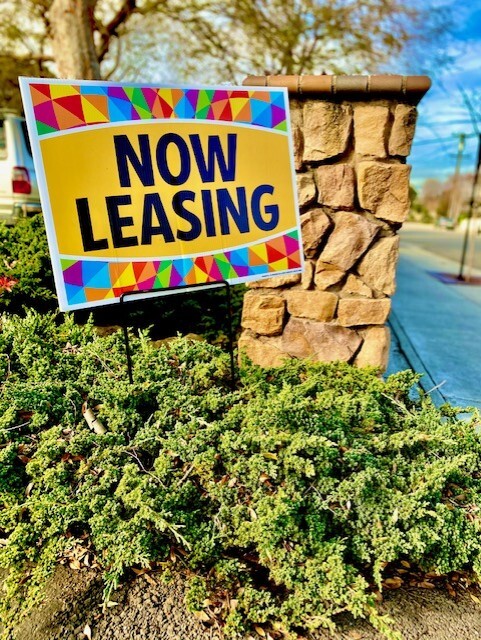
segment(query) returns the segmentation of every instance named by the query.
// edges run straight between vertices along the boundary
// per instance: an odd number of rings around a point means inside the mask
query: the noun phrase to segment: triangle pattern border
[[[300,270],[302,263],[302,242],[297,229],[247,247],[239,247],[216,252],[210,256],[198,257],[161,258],[132,260],[114,262],[103,260],[96,261],[61,257],[62,274],[68,305],[77,305],[80,299],[87,304],[103,300],[107,303],[113,302],[127,291],[154,291],[176,286],[183,286],[231,279],[237,282],[247,281],[254,277],[274,276],[280,272],[285,273],[285,264],[289,265],[289,270]]]
[[[187,88],[143,87],[123,85],[115,86],[110,85],[59,83],[52,84],[31,82],[29,87],[39,138],[56,132],[108,123],[117,123],[135,120],[165,120],[183,118],[220,121],[251,125],[278,131],[287,131],[287,113],[283,92],[248,89],[242,90],[225,88],[208,90]],[[61,106],[66,117],[55,118],[55,114]],[[160,104],[167,104],[168,109],[159,109]]]

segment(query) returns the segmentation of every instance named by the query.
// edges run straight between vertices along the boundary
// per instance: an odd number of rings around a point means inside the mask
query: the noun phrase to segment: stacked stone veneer
[[[250,284],[244,300],[239,350],[261,366],[278,366],[287,358],[309,358],[315,361],[345,361],[360,366],[371,365],[386,369],[389,350],[389,330],[386,325],[391,306],[390,298],[395,290],[395,272],[399,246],[398,231],[409,211],[409,183],[410,167],[406,163],[415,129],[416,107],[397,99],[360,101],[305,97],[290,100],[297,184],[305,261],[304,274],[266,279]]]

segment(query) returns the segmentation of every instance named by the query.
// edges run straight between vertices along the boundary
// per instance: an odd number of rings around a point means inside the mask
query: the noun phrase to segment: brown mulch
[[[45,603],[26,618],[16,630],[16,640],[223,640],[222,632],[218,626],[207,626],[187,611],[184,604],[185,586],[180,577],[165,585],[154,573],[140,575],[125,585],[114,594],[114,603],[104,612],[101,607],[103,584],[98,572],[87,568],[76,571],[61,565],[49,582]],[[386,580],[384,601],[380,606],[382,612],[390,615],[405,640],[481,640],[481,597],[467,582],[463,585],[464,576],[460,573],[457,582],[462,584],[456,588],[456,578],[450,580],[451,596],[444,577],[417,574],[411,567],[399,565]],[[338,630],[334,636],[325,631],[299,636],[311,640],[382,640],[382,636],[365,621],[357,621],[343,614],[338,620]]]

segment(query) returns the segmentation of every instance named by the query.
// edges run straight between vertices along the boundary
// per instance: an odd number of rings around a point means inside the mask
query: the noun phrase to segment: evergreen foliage
[[[383,381],[372,370],[359,370],[343,363],[313,364],[294,360],[279,369],[263,370],[246,364],[236,390],[229,389],[229,357],[210,343],[177,338],[156,349],[143,332],[132,338],[135,385],[128,384],[122,333],[99,337],[91,323],[81,328],[67,315],[62,323],[53,315],[41,315],[29,310],[24,318],[3,315],[0,339],[0,565],[10,571],[0,609],[7,635],[21,614],[17,603],[24,598],[26,608],[40,602],[45,580],[62,557],[87,538],[104,572],[107,601],[129,568],[149,567],[152,563],[191,575],[190,608],[200,610],[205,599],[222,602],[228,593],[231,606],[222,608],[226,634],[234,638],[251,625],[266,625],[286,634],[296,628],[332,627],[335,614],[344,610],[365,618],[393,639],[396,635],[376,609],[372,589],[380,586],[384,564],[404,558],[434,572],[470,569],[480,573],[481,443],[478,414],[458,419],[455,408],[436,409],[427,397],[411,400],[408,393],[418,376],[405,371]],[[102,435],[91,431],[81,412],[88,404],[106,429]]]
[[[42,215],[37,215],[19,221],[14,227],[0,223],[0,311],[24,315],[27,309],[34,309],[42,313],[54,311],[58,306],[46,234]],[[95,324],[102,325],[123,324],[149,330],[150,336],[155,339],[167,338],[178,334],[197,333],[211,341],[226,342],[228,307],[224,289],[208,287],[203,291],[179,295],[129,302],[125,309],[121,309],[118,304],[96,308],[93,313]],[[245,285],[230,286],[233,334],[239,329]],[[81,323],[87,322],[90,311],[75,311],[75,319]]]
[[[42,312],[54,310],[57,306],[57,300],[54,290],[54,283],[46,235],[42,216],[39,214],[28,218],[23,218],[14,226],[10,226],[0,223],[0,310],[8,309],[9,313],[23,313],[23,306],[32,307]]]

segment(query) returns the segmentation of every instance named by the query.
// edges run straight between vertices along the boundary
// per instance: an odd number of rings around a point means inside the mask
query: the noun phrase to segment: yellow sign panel
[[[128,291],[153,291],[173,287],[224,280],[240,282],[302,269],[302,256],[288,120],[287,99],[284,89],[266,91],[218,88],[204,89],[172,89],[88,82],[71,83],[22,79],[22,89],[33,146],[60,304],[63,310],[110,303]]]

